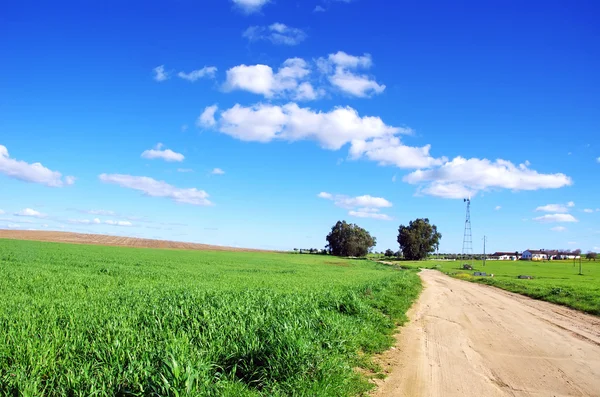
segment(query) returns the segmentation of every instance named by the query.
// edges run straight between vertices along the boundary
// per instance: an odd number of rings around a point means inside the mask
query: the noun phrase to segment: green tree
[[[589,252],[586,254],[586,258],[588,261],[592,260],[596,261],[597,255],[595,252]]]
[[[385,257],[391,257],[395,256],[395,254],[393,250],[389,249],[388,248],[385,252]]]
[[[338,221],[332,228],[326,239],[328,243],[326,247],[330,254],[337,256],[349,256],[362,257],[367,255],[370,250],[376,243],[376,239],[369,234],[369,232],[355,224],[350,224],[345,221]]]
[[[410,260],[421,260],[426,258],[428,254],[434,251],[442,236],[437,230],[435,225],[429,223],[429,219],[425,218],[420,218],[410,222],[408,226],[400,225],[399,232],[397,240],[403,253],[404,258]]]

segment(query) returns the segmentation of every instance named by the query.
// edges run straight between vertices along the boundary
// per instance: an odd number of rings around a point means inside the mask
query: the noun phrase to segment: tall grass
[[[368,354],[389,348],[394,327],[405,319],[404,314],[421,289],[415,272],[401,272],[366,261],[350,261],[328,257],[262,253],[195,252],[106,247],[0,240],[0,394],[39,396],[184,396],[276,396],[293,395],[346,396],[359,394],[369,389],[369,383],[353,369],[357,366],[369,365]]]

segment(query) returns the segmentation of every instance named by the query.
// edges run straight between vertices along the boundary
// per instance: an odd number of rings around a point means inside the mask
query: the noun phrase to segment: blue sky
[[[110,1],[5,2],[0,13],[0,164],[0,228],[56,230],[112,234],[262,248],[323,247],[330,227],[340,218],[357,223],[378,238],[377,250],[395,249],[398,226],[418,217],[429,217],[443,235],[440,251],[461,252],[464,218],[463,197],[471,195],[474,250],[479,251],[485,233],[489,250],[523,250],[529,248],[560,248],[600,250],[599,150],[600,108],[600,7],[594,1],[506,2],[434,2],[234,0],[158,2]]]

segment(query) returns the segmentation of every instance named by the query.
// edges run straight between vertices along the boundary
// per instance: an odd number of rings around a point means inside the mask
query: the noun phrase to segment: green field
[[[535,298],[567,306],[600,316],[600,262],[589,261],[582,259],[582,275],[579,275],[579,261],[574,265],[573,260],[543,262],[523,261],[487,261],[484,268],[482,261],[473,261],[473,271],[463,271],[461,264],[470,262],[458,261],[437,261],[431,260],[423,262],[397,262],[402,266],[414,268],[422,267],[438,269],[452,276],[501,288]],[[494,277],[472,277],[474,271],[478,271],[494,274]],[[529,275],[535,278],[531,280],[516,279],[520,275]]]
[[[373,369],[368,355],[390,347],[395,326],[405,320],[404,314],[420,291],[418,274],[363,260],[345,260],[327,256],[260,253],[182,251],[73,245],[0,239],[0,395],[49,396],[201,396],[337,396],[358,395],[371,387],[357,367]]]

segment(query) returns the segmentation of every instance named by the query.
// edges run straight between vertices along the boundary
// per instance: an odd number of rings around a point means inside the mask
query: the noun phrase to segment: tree
[[[442,236],[437,230],[436,226],[429,223],[429,219],[425,218],[419,218],[410,222],[408,226],[400,225],[399,232],[397,240],[403,253],[404,258],[410,260],[421,260],[426,258],[429,253],[433,252],[436,246],[439,242]]]
[[[596,261],[597,255],[595,252],[589,252],[586,254],[586,258],[588,261],[592,260]]]
[[[388,248],[385,252],[385,257],[393,257],[395,254],[393,250],[389,249]]]
[[[376,239],[369,234],[366,230],[354,224],[350,224],[345,221],[338,221],[332,228],[326,239],[328,243],[326,247],[331,254],[337,256],[350,256],[361,257],[365,256],[376,243]]]

